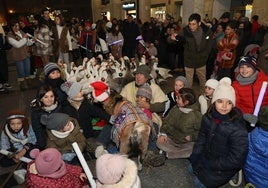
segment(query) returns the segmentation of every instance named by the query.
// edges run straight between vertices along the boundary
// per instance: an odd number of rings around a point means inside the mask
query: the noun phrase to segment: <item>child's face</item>
[[[51,72],[48,77],[51,79],[56,79],[60,78],[61,74],[60,76],[60,71],[59,70],[55,70]]]
[[[51,91],[49,91],[46,93],[45,94],[41,99],[40,101],[44,104],[45,107],[49,107],[53,105],[55,101],[55,97],[53,92]]]
[[[212,97],[213,93],[214,93],[214,89],[208,86],[205,86],[205,91],[204,92],[207,97]]]
[[[69,120],[62,130],[62,132],[70,131],[71,129],[71,122]]]
[[[184,87],[184,83],[182,81],[178,80],[176,80],[174,84],[174,90],[177,92],[182,88]]]
[[[254,74],[254,70],[252,69],[253,68],[247,65],[241,65],[239,68],[239,72],[242,77],[246,78],[250,77]]]
[[[219,99],[215,101],[215,107],[218,112],[223,115],[225,115],[229,113],[232,109],[233,107],[233,105],[231,101],[227,99]]]
[[[229,26],[227,26],[225,30],[225,34],[228,35],[232,34],[234,31],[234,29]]]
[[[137,95],[136,99],[137,103],[142,102],[147,102],[147,101],[146,97],[138,95]]]
[[[176,99],[177,105],[180,107],[185,107],[186,105],[182,98],[180,94],[179,94]]]
[[[82,92],[81,90],[77,95],[76,97],[78,98],[82,98],[84,94],[83,90]]]
[[[11,119],[9,122],[11,129],[15,132],[19,132],[21,129],[23,125],[22,119],[18,118],[14,119]]]

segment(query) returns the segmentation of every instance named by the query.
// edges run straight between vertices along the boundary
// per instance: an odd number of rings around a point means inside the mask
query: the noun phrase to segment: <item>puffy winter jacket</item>
[[[258,127],[257,127],[248,135],[249,141],[249,150],[246,162],[244,169],[244,171],[246,182],[249,182],[255,185],[256,188],[262,188],[267,187],[268,183],[268,131],[264,131],[264,130]]]
[[[253,114],[255,107],[256,104],[258,99],[259,93],[261,89],[263,81],[268,81],[268,78],[263,71],[260,71],[258,74],[257,78],[254,83],[245,85],[241,85],[237,80],[234,81],[232,85],[234,87],[236,95],[236,107],[240,108],[241,109],[243,113],[249,113]],[[268,104],[268,92],[266,91],[261,107],[263,106],[267,106]]]
[[[248,144],[247,131],[244,125],[241,112],[239,109],[235,109],[240,117],[233,120],[230,119],[222,121],[218,124],[212,116],[207,113],[203,117],[201,127],[198,138],[194,146],[192,154],[190,158],[191,162],[194,172],[198,178],[205,186],[209,188],[213,188],[218,187],[227,183],[243,166],[246,160],[247,155],[248,151]]]

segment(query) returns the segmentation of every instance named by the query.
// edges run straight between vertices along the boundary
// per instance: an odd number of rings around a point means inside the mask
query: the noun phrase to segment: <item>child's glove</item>
[[[256,124],[258,121],[258,117],[252,114],[247,113],[243,115],[243,118],[248,122],[252,124]]]

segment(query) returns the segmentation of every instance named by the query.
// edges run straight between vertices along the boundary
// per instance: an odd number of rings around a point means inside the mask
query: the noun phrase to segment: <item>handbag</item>
[[[94,51],[97,52],[102,52],[101,46],[100,45],[96,43],[95,46]]]
[[[108,45],[107,45],[106,41],[102,40],[104,39],[99,38],[98,37],[101,48],[101,50],[103,54],[107,54],[109,51]]]

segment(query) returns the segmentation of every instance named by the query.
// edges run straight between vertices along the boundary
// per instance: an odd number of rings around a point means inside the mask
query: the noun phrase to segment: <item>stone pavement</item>
[[[142,188],[193,188],[193,178],[189,174],[187,169],[190,162],[186,159],[174,159],[172,160],[167,160],[165,165],[159,167],[151,168],[145,168],[138,174],[141,180]],[[4,126],[5,120],[6,112],[14,108],[18,108],[26,110],[28,117],[30,114],[29,105],[31,100],[36,96],[36,90],[30,90],[22,92],[19,89],[16,79],[16,70],[14,65],[10,65],[9,70],[10,84],[14,87],[6,94],[0,94],[0,127]],[[0,187],[3,182],[12,168],[0,168]],[[168,81],[163,83],[160,85],[165,92],[171,91],[173,87],[173,79],[169,79]],[[94,176],[95,174],[95,161],[92,160],[87,162]],[[6,187],[22,187],[16,183],[14,179],[11,179]],[[227,188],[232,187],[228,184],[221,188]],[[197,91],[197,82],[194,87]],[[245,186],[243,185],[238,187],[241,188]]]

